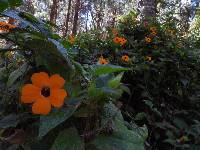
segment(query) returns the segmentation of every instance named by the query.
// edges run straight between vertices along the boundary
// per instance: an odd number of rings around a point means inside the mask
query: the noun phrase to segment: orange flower
[[[11,29],[15,28],[17,27],[13,25],[5,22],[0,22],[0,31],[10,32],[8,31]]]
[[[64,103],[64,99],[67,95],[67,93],[63,88],[62,90],[63,85],[64,87],[65,81],[60,75],[56,74],[55,74],[50,77],[49,76],[48,74],[44,72],[39,72],[41,73],[34,73],[31,78],[32,82],[32,84],[27,84],[23,86],[21,96],[21,102],[24,103],[33,103],[32,108],[32,113],[35,114],[48,115],[51,110],[51,106],[58,108],[60,108]]]
[[[122,45],[124,45],[127,41],[125,38],[121,38],[120,43]]]
[[[114,43],[119,44],[122,46],[128,41],[124,38],[120,37],[116,37],[113,39]]]
[[[75,42],[75,37],[72,35],[70,35],[69,38],[69,42],[70,44],[74,44]]]
[[[113,28],[112,27],[112,32],[115,37],[116,35],[117,37],[118,33],[117,29]]]
[[[152,60],[152,57],[151,56],[147,56],[146,55],[145,60],[150,61]]]
[[[150,27],[150,31],[152,32],[156,32],[157,31],[156,27]]]
[[[151,38],[147,37],[145,37],[145,41],[148,43],[150,43],[152,41]]]
[[[117,37],[116,36],[113,40],[114,43],[118,44],[120,42],[121,38]]]
[[[158,32],[154,31],[150,33],[152,34],[150,35],[156,36],[158,34],[156,33]]]
[[[121,61],[128,62],[129,60],[129,56],[127,55],[123,55],[121,59],[123,60]]]
[[[108,64],[108,62],[102,55],[99,59],[99,63],[103,65],[106,64]]]

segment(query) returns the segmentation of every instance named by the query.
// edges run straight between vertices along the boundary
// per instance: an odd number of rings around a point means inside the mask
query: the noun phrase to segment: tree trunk
[[[156,0],[137,0],[138,8],[140,12],[140,17],[142,20],[146,20],[156,17]]]
[[[73,24],[72,34],[75,35],[76,35],[77,31],[78,22],[79,14],[80,4],[80,0],[76,0],[75,9],[74,19]]]
[[[58,13],[57,12],[58,8],[59,0],[53,0],[53,3],[50,10],[50,21],[52,24],[56,24],[56,21]]]
[[[116,17],[117,10],[114,8],[113,12],[112,10],[113,17],[111,21],[111,25],[113,29],[115,27]]]
[[[65,23],[64,27],[65,25],[65,31],[64,29],[63,37],[65,38],[67,34],[69,25],[68,26],[70,16],[71,4],[72,0],[69,0],[68,5],[67,14]]]
[[[190,14],[190,9],[186,6],[181,8],[180,9],[180,15],[182,22],[181,26],[183,31],[186,32],[188,32],[190,26],[189,22]]]
[[[87,11],[86,17],[85,28],[86,34],[88,31],[88,19],[89,15]]]

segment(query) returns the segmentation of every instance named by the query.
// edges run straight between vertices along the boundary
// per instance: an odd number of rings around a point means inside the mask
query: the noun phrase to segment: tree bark
[[[65,29],[63,35],[64,39],[66,37],[68,30],[69,26],[68,22],[69,24],[70,13],[72,0],[69,0],[68,5],[67,14],[65,23],[64,27],[65,25]]]
[[[58,9],[59,0],[53,0],[53,3],[50,10],[50,21],[52,24],[56,24],[56,21],[58,13],[57,11]]]
[[[138,8],[140,12],[140,18],[143,20],[147,20],[153,18],[157,17],[156,16],[156,0],[137,0]]]
[[[76,35],[77,31],[78,22],[79,16],[80,4],[80,0],[76,0],[75,9],[74,19],[73,24],[72,34],[75,35]]]
[[[113,12],[112,10],[113,17],[111,23],[112,28],[114,28],[115,27],[116,17],[117,10],[114,8]]]
[[[190,14],[190,10],[186,5],[184,8],[183,6],[180,10],[180,15],[182,22],[181,26],[183,31],[186,32],[188,32],[190,26],[189,22]]]
[[[88,31],[88,19],[89,15],[87,11],[86,17],[85,28],[86,34]]]

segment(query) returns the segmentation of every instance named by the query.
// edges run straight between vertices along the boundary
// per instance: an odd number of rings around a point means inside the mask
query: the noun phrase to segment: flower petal
[[[50,86],[51,88],[55,88],[59,89],[63,87],[65,83],[65,81],[60,75],[56,74],[54,76],[53,74],[50,78]]]
[[[34,114],[38,114],[45,115],[49,114],[49,113],[51,110],[51,105],[49,100],[47,99],[41,98],[37,100],[32,106],[32,113]]]
[[[34,73],[31,78],[33,84],[38,87],[42,87],[41,88],[45,86],[49,86],[49,80],[50,82],[49,77],[49,75],[48,74],[44,72],[39,72],[41,73]]]
[[[49,99],[50,99],[51,105],[58,108],[62,106],[64,104],[64,100],[67,95],[67,92],[63,89],[54,89],[51,91],[51,95]]]
[[[27,84],[23,86],[22,91],[21,102],[26,103],[31,103],[37,100],[40,96],[40,88],[37,87],[31,84]]]

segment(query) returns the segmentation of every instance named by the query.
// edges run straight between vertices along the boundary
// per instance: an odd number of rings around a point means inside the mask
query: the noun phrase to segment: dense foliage
[[[132,124],[125,122],[117,105],[117,101],[123,92],[129,90],[126,86],[120,82],[124,71],[130,70],[127,68],[109,64],[106,65],[94,64],[83,65],[76,61],[77,54],[72,51],[66,49],[65,46],[69,46],[70,42],[63,40],[57,35],[50,32],[46,23],[27,13],[8,9],[1,13],[2,17],[8,17],[17,21],[14,28],[5,30],[0,35],[1,39],[4,40],[6,46],[1,48],[0,55],[1,53],[0,61],[1,65],[0,74],[0,80],[1,118],[0,122],[1,134],[1,149],[79,149],[112,149],[119,147],[122,149],[144,149],[144,142],[148,134],[146,127],[140,128]],[[22,103],[31,103],[27,94],[33,92],[33,88],[37,85],[44,84],[40,94],[48,98],[50,92],[54,92],[56,88],[48,90],[44,82],[48,77],[42,77],[39,81],[37,77],[43,75],[47,76],[48,74],[57,81],[51,80],[55,86],[59,86],[63,79],[67,81],[63,89],[68,93],[62,108],[51,108],[50,114],[46,105],[48,104],[46,100],[42,101],[38,100],[33,104],[31,113],[31,105],[26,105]],[[54,107],[61,106],[52,100],[51,103]],[[54,94],[54,98],[59,98],[59,95]]]
[[[170,150],[174,149],[187,150],[200,150],[200,79],[199,44],[198,15],[193,27],[186,33],[180,21],[167,11],[166,16],[162,15],[153,20],[138,20],[135,10],[119,18],[117,27],[96,28],[87,32],[74,35],[69,35],[65,38],[61,38],[59,34],[52,32],[52,25],[28,13],[11,8],[20,5],[19,0],[11,1],[0,1],[1,21],[0,40],[1,38],[0,49],[0,149],[7,150],[13,149],[62,150],[74,149],[103,150],[129,150],[158,149]],[[39,99],[34,94],[38,92],[36,87],[42,86],[39,95],[47,98],[52,97],[50,104],[39,100],[31,101],[30,96]],[[9,20],[8,27],[4,29],[5,20]],[[64,100],[62,104],[54,99]],[[58,95],[55,90],[63,90]]]

